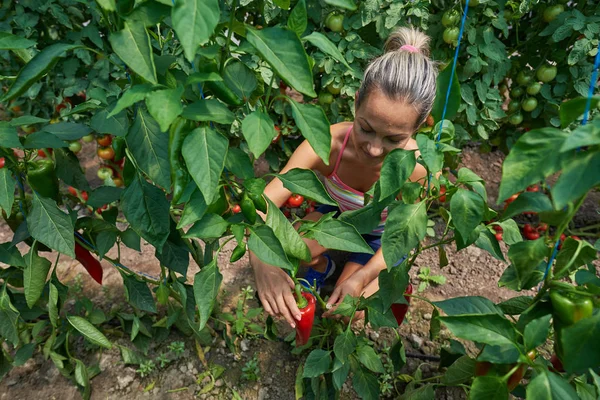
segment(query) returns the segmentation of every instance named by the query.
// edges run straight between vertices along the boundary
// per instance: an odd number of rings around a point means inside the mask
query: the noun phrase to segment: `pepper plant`
[[[422,156],[416,159],[414,151],[391,151],[363,209],[314,221],[290,220],[263,195],[267,180],[276,175],[290,191],[318,203],[336,205],[313,172],[297,169],[278,175],[279,167],[303,138],[327,164],[330,151],[329,123],[352,118],[353,98],[366,62],[379,53],[382,40],[404,17],[433,35],[434,58],[449,64],[455,40],[441,30],[457,25],[461,6],[440,1],[402,4],[342,1],[323,2],[182,0],[133,2],[104,0],[86,4],[72,0],[2,3],[0,39],[4,117],[0,124],[0,209],[14,234],[11,241],[0,245],[0,261],[9,266],[0,270],[0,377],[37,349],[89,397],[95,369],[84,364],[73,348],[73,339],[83,337],[92,348],[113,348],[105,322],[114,318],[141,348],[146,338],[175,328],[204,344],[215,334],[211,320],[222,280],[217,254],[233,239],[236,244],[230,261],[240,260],[249,249],[263,261],[282,268],[297,279],[300,262],[311,258],[302,238],[315,239],[327,248],[355,252],[371,251],[359,233],[371,232],[384,207],[390,210],[381,244],[388,268],[380,273],[380,292],[369,298],[346,298],[335,313],[351,321],[361,312],[372,330],[401,324],[412,292],[408,274],[421,251],[438,248],[441,266],[447,264],[446,246],[477,246],[505,261],[495,232],[500,225],[510,263],[498,284],[519,292],[542,284],[535,297],[519,296],[497,305],[482,297],[465,297],[435,302],[430,334],[435,337],[443,323],[455,337],[474,342],[480,351],[475,355],[454,344],[452,361],[441,376],[422,380],[418,371],[402,392],[431,399],[442,386],[463,386],[474,400],[490,394],[507,399],[509,389],[532,398],[571,398],[598,390],[598,311],[588,305],[597,301],[600,285],[593,265],[599,245],[568,238],[554,258],[555,240],[566,230],[588,192],[600,186],[597,176],[600,136],[599,119],[581,127],[576,126],[587,100],[576,97],[589,74],[598,25],[596,4],[584,1],[554,18],[538,2],[471,1],[464,52],[450,91],[446,120],[441,119],[452,70],[447,66],[440,75],[432,122],[415,136]],[[381,357],[362,329],[354,331],[342,321],[317,317],[311,335],[299,333],[294,352],[308,355],[299,372],[296,391],[307,398],[335,395],[349,378],[361,399],[379,397],[378,375],[386,373]],[[499,92],[510,70],[509,49],[521,52],[514,65],[535,65],[544,102],[544,114],[528,102],[527,122],[544,127],[527,132],[516,140],[506,160],[500,191],[501,201],[523,191],[500,215],[489,205],[484,180],[465,167],[457,170],[461,143],[475,133],[485,140],[508,122]],[[102,283],[102,270],[95,258],[103,259],[119,271],[132,313],[98,313],[89,299],[74,309],[66,305],[68,290],[55,271],[62,255],[78,259],[97,282]],[[125,246],[139,251],[141,239],[153,246],[161,271],[159,278],[136,273],[106,253]],[[97,181],[87,182],[78,158],[79,140],[89,144],[96,139],[100,161]],[[538,240],[523,241],[513,216],[532,211],[549,227]],[[552,54],[559,67],[556,77],[534,45],[524,44],[522,23],[541,28],[526,31],[527,43],[549,43],[568,50]],[[549,337],[555,341],[556,366],[533,354]],[[526,192],[527,188],[561,171],[560,177],[550,191]],[[406,362],[401,339],[388,353],[397,372]],[[418,161],[431,174],[427,182],[406,182]],[[274,173],[256,177],[252,164],[264,154]],[[125,363],[141,364],[136,352],[120,346]],[[442,235],[426,238],[430,219],[442,224]],[[533,96],[533,78],[525,76],[519,82]],[[190,258],[201,270],[188,278]],[[316,316],[323,311],[323,298],[316,296]],[[267,321],[266,337],[273,335],[272,321]],[[407,253],[409,258],[396,268],[392,266]],[[526,390],[519,383],[524,375],[529,380]],[[256,212],[268,210],[265,221]]]

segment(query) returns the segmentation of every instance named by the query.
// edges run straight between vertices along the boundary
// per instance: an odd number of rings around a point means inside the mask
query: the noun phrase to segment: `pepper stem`
[[[307,300],[302,294],[301,286],[298,282],[295,286],[295,290],[297,306],[301,309],[306,307],[308,304]]]

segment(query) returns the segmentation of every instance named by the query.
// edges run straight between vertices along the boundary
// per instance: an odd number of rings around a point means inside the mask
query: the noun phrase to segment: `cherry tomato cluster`
[[[307,215],[315,211],[316,204],[314,200],[309,199],[305,199],[302,195],[298,194],[292,194],[285,202],[282,207],[282,212],[287,218],[291,218],[291,209],[296,209],[300,208],[304,211],[304,215]]]
[[[69,193],[73,196],[84,202],[84,203],[87,202],[88,198],[89,197],[87,192],[85,191],[80,191],[75,188],[71,186],[69,186],[68,189]]]
[[[560,237],[560,241],[558,247],[559,251],[562,247],[562,245],[567,238],[567,237],[563,232]],[[582,239],[575,235],[571,235],[573,236],[568,236],[572,239],[576,240],[580,240]]]
[[[499,225],[493,225],[493,228],[496,233],[495,232],[495,237],[498,242],[502,241],[503,237],[503,228]]]
[[[97,173],[98,178],[104,181],[111,177],[116,187],[121,187],[125,185],[122,176],[122,169],[124,164],[125,158],[118,160],[115,157],[115,148],[112,135],[102,135],[95,138],[98,145],[97,153],[98,157],[107,162],[100,167]],[[84,136],[84,142],[90,139],[86,139]]]
[[[523,236],[528,240],[536,240],[548,230],[548,225],[545,223],[540,223],[540,224],[536,226],[529,224],[525,224],[523,228]]]

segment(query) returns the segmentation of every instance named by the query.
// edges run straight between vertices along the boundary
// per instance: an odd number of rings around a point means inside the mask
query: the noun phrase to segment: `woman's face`
[[[397,148],[404,148],[412,136],[417,126],[418,113],[415,107],[402,101],[390,99],[375,87],[360,104],[360,108],[356,110],[353,128],[353,144],[360,160],[366,164],[376,165],[381,164],[388,153]]]

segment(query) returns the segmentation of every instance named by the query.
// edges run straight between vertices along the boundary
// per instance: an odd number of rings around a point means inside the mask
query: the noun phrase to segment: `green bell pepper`
[[[58,202],[59,198],[59,185],[54,166],[54,161],[47,159],[42,159],[31,163],[28,168],[27,175],[27,179],[30,187],[42,197],[51,198]]]
[[[582,319],[590,317],[592,315],[594,306],[591,298],[576,295],[556,290],[550,290],[550,297],[554,311],[554,315],[566,326],[571,325]]]

